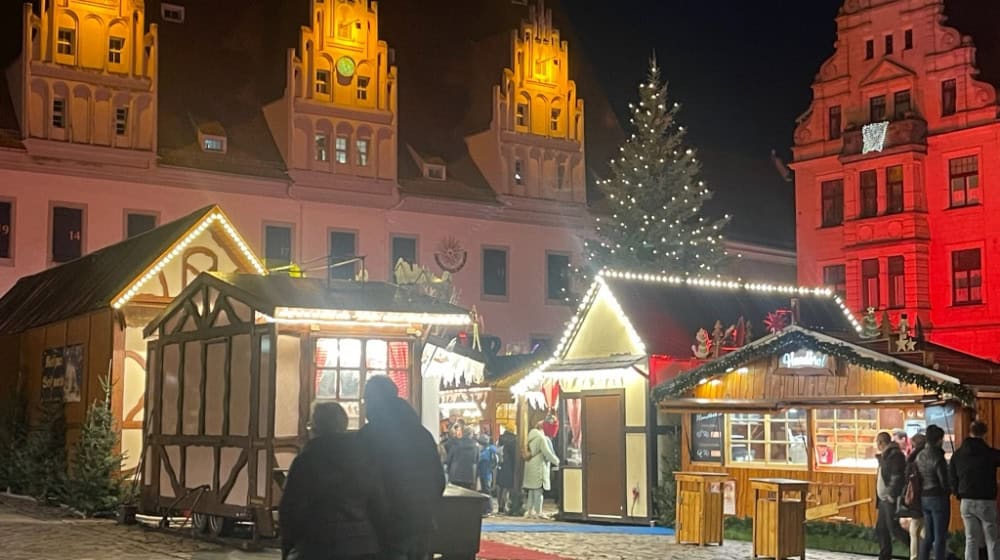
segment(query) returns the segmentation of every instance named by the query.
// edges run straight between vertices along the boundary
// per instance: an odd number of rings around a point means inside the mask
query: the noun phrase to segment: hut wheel
[[[210,535],[214,537],[219,537],[228,532],[232,524],[232,520],[223,516],[211,515],[209,518],[209,522],[208,527]]]
[[[209,514],[194,512],[192,515],[192,529],[195,534],[203,534],[209,529]]]

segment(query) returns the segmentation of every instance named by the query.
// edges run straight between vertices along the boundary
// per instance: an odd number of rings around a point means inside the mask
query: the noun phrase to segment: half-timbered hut
[[[421,410],[420,356],[422,343],[431,326],[460,327],[470,323],[469,314],[461,308],[399,286],[384,283],[240,274],[204,273],[187,288],[145,329],[150,360],[146,398],[149,433],[142,472],[141,510],[152,513],[166,508],[194,510],[196,527],[221,531],[231,519],[253,520],[260,534],[271,533],[271,509],[280,502],[281,476],[306,441],[310,406],[315,400],[339,401],[348,412],[352,428],[358,428],[364,417],[363,386],[374,375],[389,375],[416,410]]]
[[[24,399],[31,412],[42,402],[64,402],[68,446],[73,444],[89,404],[102,395],[101,377],[109,376],[112,383],[111,406],[121,434],[121,448],[125,455],[125,468],[132,468],[138,463],[142,447],[143,396],[145,389],[146,345],[141,329],[203,271],[266,273],[262,264],[219,207],[211,206],[72,261],[20,279],[0,300],[0,397],[8,392]]]
[[[596,277],[551,358],[512,387],[514,393],[533,406],[523,406],[520,421],[522,432],[543,414],[538,409],[557,408],[562,428],[555,439],[562,464],[558,472],[561,484],[560,516],[565,519],[644,523],[653,516],[652,493],[660,478],[659,448],[665,445],[664,427],[670,420],[663,414],[658,420],[649,391],[662,378],[744,344],[754,331],[764,335],[766,318],[774,325],[793,320],[819,328],[852,332],[862,327],[833,293],[823,288],[811,289],[608,271]]]

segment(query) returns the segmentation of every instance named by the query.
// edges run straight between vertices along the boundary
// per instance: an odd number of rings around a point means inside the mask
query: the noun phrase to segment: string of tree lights
[[[681,105],[668,101],[666,83],[661,80],[660,69],[652,58],[647,81],[639,86],[640,100],[638,106],[631,104],[632,116],[630,121],[635,131],[620,149],[620,156],[610,161],[610,177],[598,184],[609,202],[609,215],[596,218],[597,239],[584,242],[590,273],[606,268],[652,272],[706,275],[715,273],[728,256],[722,242],[721,230],[729,222],[729,216],[711,221],[700,213],[703,205],[713,194],[698,177],[700,165],[694,150],[683,142],[686,131],[675,119]]]

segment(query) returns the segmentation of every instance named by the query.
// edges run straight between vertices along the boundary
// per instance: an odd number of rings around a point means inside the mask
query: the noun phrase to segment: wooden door
[[[620,518],[625,516],[625,464],[623,398],[621,395],[603,395],[599,396],[584,396],[583,401],[583,427],[585,462],[585,508],[587,516]]]

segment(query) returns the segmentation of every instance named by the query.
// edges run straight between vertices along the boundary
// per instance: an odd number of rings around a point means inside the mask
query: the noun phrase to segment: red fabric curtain
[[[572,447],[579,449],[582,441],[581,424],[581,399],[567,399],[565,402],[567,415],[570,426],[572,443]]]
[[[390,370],[388,374],[397,386],[399,390],[399,396],[404,399],[409,400],[410,396],[409,377],[409,367],[410,363],[409,354],[409,343],[405,342],[396,341],[388,343],[388,363]]]

